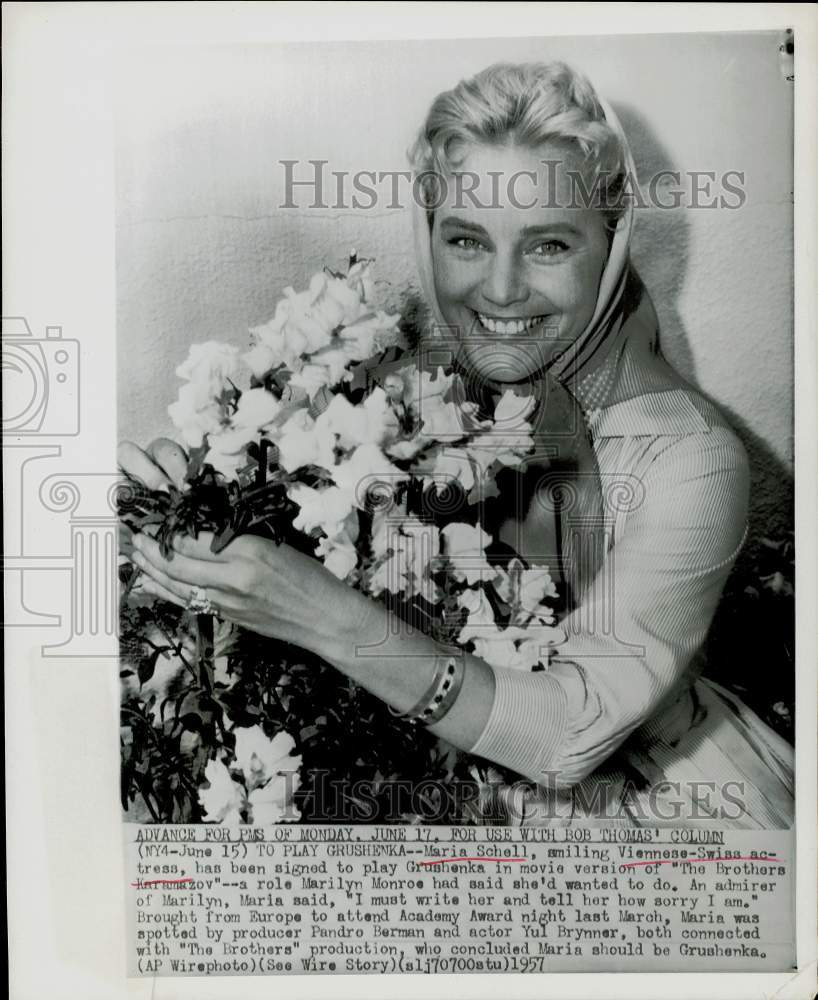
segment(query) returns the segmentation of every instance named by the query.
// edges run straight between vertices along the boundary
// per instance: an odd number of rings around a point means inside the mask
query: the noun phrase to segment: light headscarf
[[[639,394],[679,386],[659,351],[657,317],[652,303],[630,261],[630,251],[634,209],[631,199],[626,199],[625,211],[618,221],[600,283],[593,315],[584,331],[548,365],[547,371],[573,395],[583,410],[597,409]],[[435,292],[430,225],[425,207],[415,202],[413,206],[413,222],[416,257],[422,290],[435,323],[446,326]],[[636,184],[637,174],[630,146],[618,118],[610,105],[600,98],[606,120],[619,139],[623,152],[627,184]]]
[[[601,487],[590,442],[592,412],[644,393],[679,387],[679,378],[669,367],[659,351],[657,317],[652,303],[629,259],[634,216],[633,199],[627,198],[625,211],[618,220],[600,281],[594,312],[584,331],[547,365],[542,380],[563,387],[567,397],[545,420],[545,434],[554,415],[563,427],[576,427],[574,434],[586,437],[585,447],[577,441],[579,464],[563,473],[556,490],[575,497],[570,506],[582,523],[596,523],[603,510]],[[573,531],[561,535],[560,562],[570,603],[575,607],[600,566],[606,545],[596,543],[585,529],[579,542]],[[435,292],[431,232],[425,207],[415,204],[413,210],[415,248],[421,284],[433,323],[446,326]],[[623,149],[626,184],[637,184],[636,170],[630,147],[616,114],[608,103],[600,100],[606,120],[617,135]],[[569,411],[576,406],[587,418],[577,426]],[[544,387],[543,398],[555,399],[553,390]],[[493,390],[488,382],[483,387],[483,398]],[[554,515],[561,522],[558,504]]]

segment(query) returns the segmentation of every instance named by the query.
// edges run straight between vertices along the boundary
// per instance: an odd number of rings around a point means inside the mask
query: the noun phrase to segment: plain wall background
[[[144,50],[122,67],[117,120],[117,317],[120,435],[142,443],[173,430],[165,411],[179,389],[174,371],[191,343],[220,338],[246,348],[249,327],[268,321],[284,286],[303,287],[308,276],[325,265],[343,267],[350,247],[375,260],[385,300],[395,302],[415,281],[409,210],[378,205],[370,210],[284,209],[283,160],[306,160],[328,159],[327,170],[406,170],[405,152],[434,95],[492,62],[561,59],[583,71],[616,108],[630,139],[642,183],[657,170],[744,172],[747,201],[740,209],[639,210],[636,216],[634,259],[659,311],[664,353],[676,368],[720,405],[746,442],[753,467],[753,517],[755,534],[791,524],[793,385],[792,314],[792,88],[780,71],[779,32],[736,34],[363,43]]]

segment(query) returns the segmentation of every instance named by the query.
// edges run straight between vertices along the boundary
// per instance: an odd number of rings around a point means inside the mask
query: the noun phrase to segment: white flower
[[[229,479],[233,478],[240,469],[247,465],[248,461],[246,450],[248,444],[255,439],[257,431],[253,428],[242,427],[228,430],[209,436],[208,441],[209,447],[205,461],[213,466],[219,473]]]
[[[333,277],[324,272],[312,277],[310,289],[314,296],[311,306],[311,312],[332,334],[348,318],[356,318],[361,308],[360,298],[355,291],[348,286],[344,280]]]
[[[341,530],[343,523],[353,508],[353,497],[351,493],[336,486],[330,486],[320,490],[296,482],[287,487],[287,496],[301,508],[292,525],[298,530],[308,534],[315,528],[319,528],[328,536],[337,535]]]
[[[337,436],[337,442],[339,447],[345,450],[349,450],[369,440],[366,415],[363,409],[352,405],[347,398],[341,395],[334,395],[327,408],[316,418],[316,426],[321,430]]]
[[[279,732],[271,741],[259,725],[248,728],[237,728],[233,730],[236,738],[235,756],[237,765],[243,773],[247,789],[251,791],[282,772],[297,771],[301,763],[301,756],[292,757],[291,753],[295,746],[295,741],[287,732]]]
[[[436,397],[441,397],[448,392],[454,379],[453,375],[445,375],[443,367],[438,367],[434,376],[425,371],[421,371],[411,365],[399,370],[398,374],[403,378],[405,386],[404,397],[404,402],[414,410],[421,409],[426,403]]]
[[[461,408],[453,402],[444,402],[438,394],[423,400],[418,412],[421,422],[421,436],[430,440],[449,441],[463,439],[470,432],[466,429]]]
[[[473,526],[457,522],[452,522],[444,527],[441,533],[444,539],[444,551],[451,564],[454,578],[460,581],[464,580],[471,586],[487,578],[492,578],[496,572],[489,564],[485,557],[484,548],[491,544],[492,538],[479,526]]]
[[[527,454],[531,452],[534,446],[533,437],[529,434],[514,435],[510,434],[501,435],[494,432],[488,432],[467,443],[465,449],[468,455],[473,461],[480,481],[485,482],[489,472],[495,463],[511,467],[519,466]]]
[[[361,260],[352,265],[346,278],[346,283],[350,289],[354,291],[361,303],[365,303],[371,300],[373,295],[373,283],[370,273],[371,261],[367,260]]]
[[[257,379],[263,379],[265,375],[278,365],[278,359],[275,353],[270,347],[263,343],[258,343],[249,351],[242,355],[242,359],[246,365]]]
[[[378,311],[361,318],[354,323],[343,327],[339,332],[339,337],[343,344],[344,350],[351,361],[360,361],[371,357],[396,342],[398,334],[396,325],[401,316],[391,315]]]
[[[356,506],[363,508],[366,502],[367,495],[371,490],[380,497],[393,493],[398,483],[409,478],[409,474],[402,471],[392,464],[376,444],[362,444],[355,449],[348,459],[338,464],[332,471],[334,481],[341,489],[352,492]]]
[[[222,407],[217,400],[228,386],[229,380],[237,376],[241,368],[236,347],[213,341],[191,345],[188,357],[176,370],[176,374],[187,382],[180,388],[177,401],[168,407],[168,413],[175,426],[180,430],[186,443],[192,447],[199,447],[202,443],[204,435],[218,432],[224,416]]]
[[[227,385],[229,379],[235,377],[240,369],[237,348],[231,345],[213,341],[202,344],[194,344],[190,346],[188,358],[176,369],[177,376],[188,381],[195,388],[197,407],[201,408],[207,405],[220,395]]]
[[[322,298],[326,293],[327,279],[323,273],[318,273],[311,278],[309,289],[298,294],[290,287],[284,290],[284,297],[277,305],[275,315],[267,324],[250,329],[256,343],[269,349],[270,355],[265,357],[266,362],[272,358],[271,368],[282,364],[292,370],[297,369],[300,358],[320,350],[329,344],[335,324],[332,312],[322,307]]]
[[[517,604],[528,616],[545,614],[550,618],[553,612],[541,603],[547,598],[558,599],[558,592],[547,567],[533,567],[525,569],[519,560],[515,559],[509,565],[508,572],[498,569],[498,577],[494,584],[498,594],[508,604]]]
[[[353,375],[348,369],[350,361],[339,340],[334,339],[329,346],[313,354],[310,358],[308,367],[322,368],[324,372],[325,385],[334,386],[343,381],[349,381]]]
[[[485,634],[473,639],[474,655],[491,666],[505,668],[514,666],[517,658],[517,650],[514,642],[504,637],[497,629],[494,635]]]
[[[245,359],[259,377],[271,369],[284,365],[289,368],[293,368],[307,343],[305,338],[295,342],[292,334],[289,343],[286,337],[284,326],[290,307],[286,300],[278,303],[274,317],[267,323],[261,326],[250,328],[250,333],[254,343],[249,356]]]
[[[338,380],[333,380],[330,368],[326,366],[307,363],[291,376],[288,383],[291,386],[303,389],[312,400],[318,392],[326,386],[334,385]]]
[[[290,755],[295,746],[293,738],[284,731],[269,740],[259,725],[249,728],[237,728],[233,730],[236,737],[236,765],[242,772],[244,784],[235,779],[223,762],[214,760],[208,762],[204,773],[210,788],[199,788],[198,795],[207,822],[220,822],[231,825],[242,823],[241,811],[248,802],[253,813],[250,821],[259,824],[280,822],[299,818],[298,810],[291,803],[292,794],[298,789],[301,757]]]
[[[460,450],[450,449],[441,449],[434,456],[430,472],[430,477],[438,495],[454,483],[458,483],[467,494],[473,487],[475,482],[473,466],[467,454]]]
[[[361,445],[379,445],[396,432],[398,427],[397,418],[389,405],[388,399],[382,388],[376,388],[364,401],[361,405],[353,406],[346,397],[339,395],[334,396],[326,410],[316,419],[316,427],[338,436],[338,446],[344,450],[349,450]]]
[[[458,597],[458,603],[469,610],[469,618],[457,638],[460,643],[473,642],[475,655],[491,665],[513,669],[530,670],[539,662],[547,662],[549,645],[562,640],[562,630],[538,625],[527,628],[512,626],[500,629],[496,626],[492,607],[483,589],[479,588],[475,590],[467,590]]]
[[[300,778],[296,770],[272,778],[264,785],[251,791],[248,797],[248,801],[251,808],[251,822],[259,826],[284,822],[292,822],[300,819],[300,812],[291,800],[300,783]]]
[[[517,629],[491,630],[487,629],[472,639],[474,650],[474,655],[483,660],[491,666],[529,671],[538,663],[547,663],[550,639],[542,634],[538,628],[534,636],[519,641]]]
[[[356,323],[369,309],[364,300],[364,281],[359,279],[360,271],[354,278],[351,273],[345,278],[337,278],[327,275],[321,299],[317,305],[327,317],[333,320],[333,329],[340,326],[347,326],[352,323]]]
[[[335,535],[321,539],[316,549],[316,553],[323,562],[326,569],[338,578],[344,580],[357,565],[358,555],[353,538],[357,537],[357,531],[345,528]]]
[[[186,383],[180,387],[177,401],[168,407],[168,413],[174,425],[178,428],[185,443],[192,447],[200,447],[206,434],[212,434],[218,432],[222,425],[222,409],[213,398],[205,406],[199,406],[198,401],[200,394],[199,389],[191,383]]]
[[[241,823],[240,811],[245,801],[245,789],[232,778],[226,766],[221,761],[209,760],[205,770],[205,778],[210,788],[199,788],[198,793],[199,801],[204,811],[203,819],[207,822],[221,822],[231,826]]]
[[[370,583],[370,590],[376,597],[385,590],[399,594],[404,592],[408,596],[421,595],[434,604],[438,597],[436,586],[431,578],[431,573],[440,550],[440,532],[436,525],[423,523],[415,517],[386,514],[377,518],[372,538],[372,550],[375,557],[383,560],[373,574]]]
[[[282,426],[273,437],[279,450],[278,461],[283,470],[291,473],[306,465],[315,465],[330,470],[335,464],[334,450],[336,441],[333,433],[324,425],[317,427],[315,422],[306,409],[300,409],[295,412]]]
[[[387,557],[374,571],[370,580],[370,591],[373,596],[378,596],[385,591],[399,595],[408,592],[407,597],[413,593],[411,585],[411,565],[412,553],[410,547],[410,539],[397,533],[391,541],[391,552]]]
[[[531,433],[532,428],[527,419],[536,405],[536,397],[519,397],[511,390],[506,390],[495,409],[493,422],[471,441],[467,447],[468,452],[482,468],[483,474],[496,461],[504,465],[513,466],[520,464],[525,455],[533,449],[534,443]]]
[[[256,346],[244,357],[246,362],[258,378],[282,364],[292,372],[295,384],[307,388],[312,397],[321,385],[333,385],[347,377],[345,370],[350,362],[364,359],[394,342],[397,337],[396,323],[399,317],[373,311],[366,301],[371,283],[367,277],[368,263],[354,266],[346,280],[323,271],[313,275],[306,290],[297,294],[292,287],[285,289],[283,299],[277,303],[275,314],[269,323],[250,329]],[[300,370],[304,361],[326,370],[320,372],[312,368],[303,374]]]
[[[360,443],[372,442],[381,445],[393,439],[399,433],[399,425],[398,418],[385,391],[377,386],[366,398],[362,405],[369,427],[368,438]]]
[[[421,435],[415,435],[414,437],[402,440],[398,440],[385,445],[385,450],[389,456],[398,460],[408,460],[413,458],[422,450],[428,446],[428,442]]]
[[[496,405],[493,416],[494,424],[499,426],[501,430],[530,432],[531,428],[528,419],[536,405],[536,397],[532,396],[522,397],[515,394],[513,390],[507,389]]]
[[[494,612],[483,588],[479,587],[475,589],[467,589],[458,596],[458,604],[469,611],[467,622],[459,634],[458,641],[464,643],[475,638],[488,635],[492,635],[497,632]]]
[[[285,290],[286,303],[289,307],[285,323],[286,337],[292,332],[298,343],[302,336],[306,343],[300,353],[311,354],[327,346],[339,321],[336,304],[332,297],[327,295],[328,277],[324,272],[318,272],[311,277],[308,290],[299,294],[290,289]]]
[[[244,427],[258,430],[269,424],[275,418],[281,407],[280,402],[269,392],[261,387],[243,391],[240,397],[236,411],[232,418],[232,423],[235,428]]]

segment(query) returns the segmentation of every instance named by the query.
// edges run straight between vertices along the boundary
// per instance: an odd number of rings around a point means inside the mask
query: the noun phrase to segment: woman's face
[[[446,201],[433,213],[432,246],[435,290],[443,317],[459,343],[458,356],[466,368],[481,377],[502,383],[527,382],[536,376],[580,335],[592,317],[609,246],[603,215],[593,208],[573,207],[582,200],[567,171],[580,171],[581,159],[563,145],[547,144],[534,149],[473,145],[456,169],[477,176],[473,198],[466,191],[474,180],[449,178]]]

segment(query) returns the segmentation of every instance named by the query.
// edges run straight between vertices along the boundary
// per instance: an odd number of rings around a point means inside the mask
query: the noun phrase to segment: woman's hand
[[[181,486],[187,472],[188,460],[186,452],[172,440],[165,438],[157,438],[144,450],[130,441],[119,442],[118,451],[118,464],[121,471],[141,483],[150,490],[167,490],[171,484]],[[119,552],[127,558],[132,558],[133,535],[128,525],[119,521]]]
[[[183,607],[187,605],[195,588],[202,588],[218,616],[256,632],[301,646],[327,658],[348,635],[352,641],[356,624],[371,602],[331,574],[316,560],[284,544],[253,536],[240,536],[218,553],[211,552],[212,534],[203,532],[198,538],[179,536],[174,540],[172,558],[164,559],[155,540],[144,534],[135,535],[133,560],[145,575],[141,589]]]
[[[151,443],[146,450],[129,441],[121,442],[118,449],[118,464],[125,473],[144,484],[149,490],[166,490],[171,483],[177,486],[181,485],[187,472],[188,460],[186,452],[175,442],[166,438],[158,438]]]

